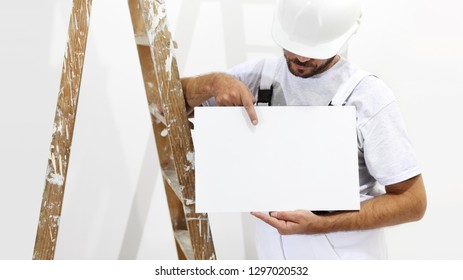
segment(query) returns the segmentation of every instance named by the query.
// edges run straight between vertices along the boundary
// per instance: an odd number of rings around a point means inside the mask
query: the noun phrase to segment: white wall
[[[176,257],[143,87],[127,4],[124,0],[99,0],[94,2],[82,85],[56,255],[56,259],[172,259]],[[362,27],[350,45],[349,56],[351,60],[382,77],[396,92],[413,142],[422,165],[429,198],[428,210],[424,219],[417,223],[393,227],[388,230],[390,257],[396,259],[463,259],[463,229],[461,225],[463,188],[459,175],[463,166],[462,129],[458,120],[462,119],[463,80],[459,77],[463,70],[463,33],[462,2],[457,0],[368,1],[365,5],[365,15]],[[0,259],[30,259],[32,254],[43,188],[67,30],[71,1],[54,0],[42,1],[25,0],[21,1],[2,1],[0,11]],[[186,76],[225,69],[247,59],[280,52],[273,44],[269,34],[273,0],[168,0],[167,7],[171,28],[179,46],[177,54],[181,75]],[[247,239],[243,241],[243,232],[250,236],[248,224],[253,220],[246,215],[229,214],[212,216],[218,256],[225,259],[254,258],[255,254]]]

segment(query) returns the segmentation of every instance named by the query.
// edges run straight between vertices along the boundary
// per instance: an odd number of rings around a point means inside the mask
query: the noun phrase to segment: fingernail
[[[253,125],[257,125],[258,121],[257,120],[253,120],[252,123]]]

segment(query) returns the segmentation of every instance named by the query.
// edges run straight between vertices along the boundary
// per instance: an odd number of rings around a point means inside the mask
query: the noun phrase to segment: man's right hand
[[[256,101],[253,95],[247,86],[240,81],[233,77],[229,75],[225,74],[218,74],[213,78],[212,89],[213,87],[213,92],[217,105],[222,106],[243,106],[248,114],[251,121],[256,126],[258,121],[256,112],[254,108],[254,104]]]
[[[222,73],[215,73],[191,78],[186,78],[182,79],[182,85],[186,101],[188,106],[193,107],[198,106],[208,99],[214,97],[218,106],[244,106],[245,109],[251,121],[255,125],[257,125],[258,120],[254,105],[256,101],[253,95],[247,86],[232,76]]]

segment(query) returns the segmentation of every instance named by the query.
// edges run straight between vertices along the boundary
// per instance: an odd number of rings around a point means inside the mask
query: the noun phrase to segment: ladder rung
[[[189,232],[186,230],[178,230],[174,232],[174,234],[175,238],[180,247],[188,260],[194,260],[194,254],[190,236]]]
[[[179,199],[179,200],[183,202],[183,197],[182,192],[184,187],[179,184],[181,183],[179,183],[176,171],[173,169],[164,169],[163,168],[162,173],[165,179],[168,183],[171,188]]]
[[[135,36],[135,40],[137,45],[145,46],[149,46],[149,41],[147,37],[145,35],[141,34],[136,34]],[[178,47],[177,42],[175,41],[173,41],[173,46],[176,50]]]

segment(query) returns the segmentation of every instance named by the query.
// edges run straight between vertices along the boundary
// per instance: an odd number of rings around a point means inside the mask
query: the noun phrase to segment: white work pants
[[[259,259],[267,259],[265,260],[278,259],[307,260],[328,260],[351,259],[387,259],[387,251],[383,229],[368,230],[362,231],[338,232],[325,234],[305,235],[280,235],[276,229],[259,220],[256,224],[256,240],[257,252]]]

